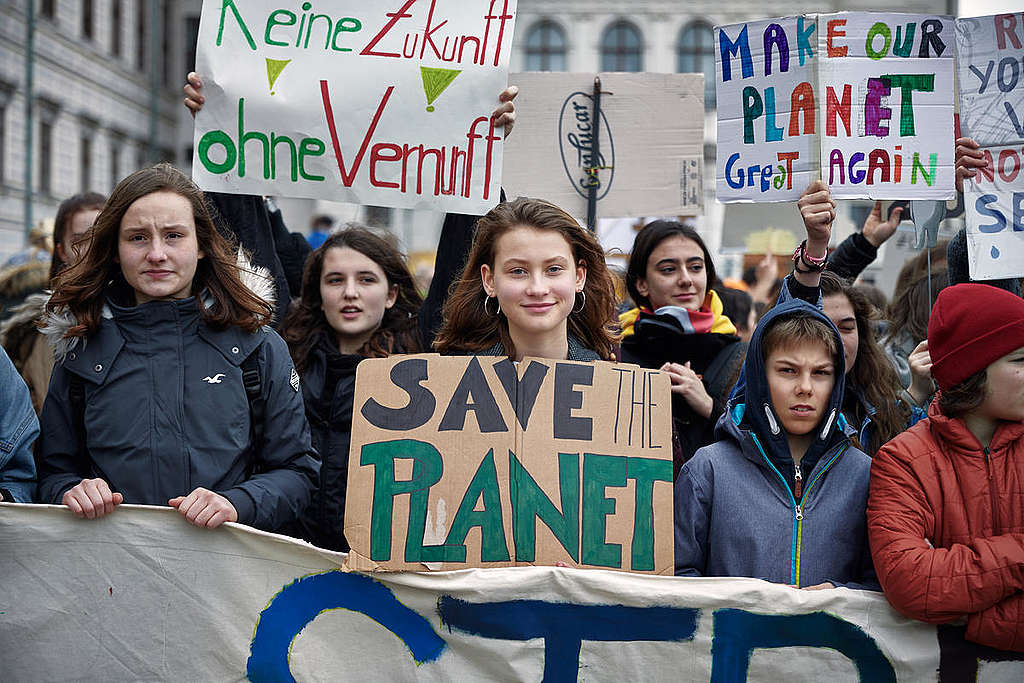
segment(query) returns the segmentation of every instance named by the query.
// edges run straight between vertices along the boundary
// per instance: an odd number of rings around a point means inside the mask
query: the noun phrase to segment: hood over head
[[[845,387],[844,374],[845,361],[841,337],[831,320],[819,309],[802,300],[790,300],[771,309],[758,324],[752,336],[740,378],[729,402],[726,413],[720,421],[716,433],[720,437],[736,438],[736,428],[754,431],[769,457],[776,461],[792,463],[787,437],[772,405],[763,356],[763,338],[765,330],[775,321],[791,316],[811,316],[826,323],[834,336],[838,351],[834,386],[825,410],[825,417],[815,428],[815,439],[800,462],[809,471],[823,454],[840,440],[845,438],[845,421],[840,412]]]

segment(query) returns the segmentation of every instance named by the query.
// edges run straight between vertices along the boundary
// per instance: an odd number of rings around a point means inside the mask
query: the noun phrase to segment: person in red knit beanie
[[[928,332],[932,374],[941,389],[929,408],[929,416],[882,447],[873,460],[867,511],[869,540],[878,577],[889,602],[904,615],[932,623],[956,622],[968,641],[1003,650],[1024,651],[1024,299],[1001,289],[979,283],[964,283],[942,290],[933,306]]]

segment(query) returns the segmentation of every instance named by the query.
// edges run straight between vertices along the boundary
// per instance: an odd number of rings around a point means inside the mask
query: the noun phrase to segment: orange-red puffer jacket
[[[967,639],[995,648],[1024,652],[1024,422],[1002,423],[986,450],[961,421],[944,415],[934,400],[928,417],[881,448],[873,460],[867,511],[869,540],[876,571],[888,601],[903,615],[937,624],[967,617]]]

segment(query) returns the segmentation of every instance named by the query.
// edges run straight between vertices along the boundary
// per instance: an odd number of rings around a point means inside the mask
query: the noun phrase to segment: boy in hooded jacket
[[[716,427],[717,442],[702,449],[681,469],[675,484],[675,558],[677,575],[753,577],[803,588],[853,587],[878,590],[878,585],[868,548],[865,517],[871,458],[851,445],[840,409],[844,386],[844,359],[841,335],[826,315],[806,301],[794,300],[779,304],[761,320],[752,337],[740,382]]]

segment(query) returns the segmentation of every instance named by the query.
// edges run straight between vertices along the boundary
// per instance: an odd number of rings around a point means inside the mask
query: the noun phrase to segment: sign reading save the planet
[[[197,54],[197,69],[204,81],[205,106],[196,118],[192,176],[204,190],[314,198],[382,206],[437,209],[482,214],[499,201],[503,133],[489,118],[505,88],[517,0],[340,0],[333,2],[280,3],[276,0],[206,0],[203,7]]]

